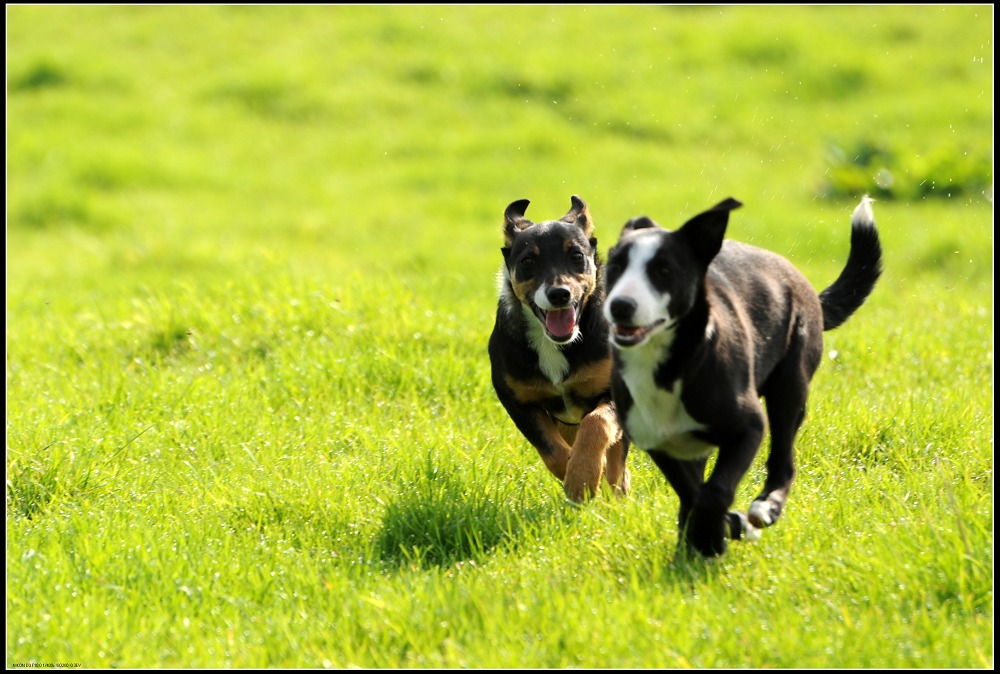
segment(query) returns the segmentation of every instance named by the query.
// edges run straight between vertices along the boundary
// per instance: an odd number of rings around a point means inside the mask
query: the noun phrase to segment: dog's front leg
[[[654,451],[647,453],[663,474],[679,498],[678,523],[678,530],[682,541],[687,539],[688,521],[693,509],[700,490],[704,483],[704,476],[706,463],[706,459],[682,460],[673,458],[664,451]]]
[[[605,477],[608,483],[613,489],[615,494],[619,496],[627,496],[630,491],[630,473],[626,465],[628,449],[628,442],[623,434],[618,441],[612,444],[606,452]]]
[[[567,467],[571,454],[571,447],[561,434],[557,424],[546,411],[538,407],[531,416],[531,421],[521,430],[537,450],[546,467],[560,482],[564,482],[567,474]]]
[[[698,491],[687,524],[685,542],[704,556],[721,556],[726,550],[728,539],[748,538],[754,540],[759,534],[742,513],[729,512],[738,484],[748,470],[759,447],[763,434],[763,422],[753,425],[731,442],[720,444],[718,459],[710,477]]]
[[[627,471],[624,467],[624,457],[616,456],[613,468],[608,465],[608,450],[622,439],[622,433],[613,407],[608,403],[600,405],[582,419],[575,437],[568,463],[564,487],[567,497],[576,502],[583,501],[597,494],[604,469],[608,466],[610,482],[612,469],[615,473],[613,486],[620,487],[618,481],[627,476]]]
[[[559,481],[565,483],[568,463],[571,456],[571,447],[559,436],[558,431],[553,430],[555,437],[548,445],[545,449],[537,448],[545,466]]]
[[[528,404],[518,401],[503,379],[498,379],[495,375],[494,382],[499,398],[515,425],[525,438],[535,447],[548,470],[562,483],[565,478],[567,464],[571,450],[569,443],[562,437],[555,422],[542,406],[535,404]]]

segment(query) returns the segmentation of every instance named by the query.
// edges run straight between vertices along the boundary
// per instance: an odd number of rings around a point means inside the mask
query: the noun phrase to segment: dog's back
[[[822,353],[822,306],[813,286],[787,259],[770,251],[728,239],[708,269],[706,280],[707,299],[716,316],[726,315],[726,329],[720,332],[718,339],[739,341],[731,345],[734,354],[744,353],[751,358],[755,386],[760,390],[776,366],[784,357],[793,342],[799,342],[805,360],[804,364],[811,371],[817,367]]]

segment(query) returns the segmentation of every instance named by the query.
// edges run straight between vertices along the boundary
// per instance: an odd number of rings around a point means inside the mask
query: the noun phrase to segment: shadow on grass
[[[516,543],[523,531],[551,513],[540,506],[525,506],[519,510],[512,505],[517,501],[513,484],[499,485],[466,484],[457,471],[443,470],[429,462],[423,472],[405,489],[405,493],[386,502],[380,529],[374,542],[374,552],[378,559],[391,565],[444,566],[466,561],[481,562],[497,547]]]

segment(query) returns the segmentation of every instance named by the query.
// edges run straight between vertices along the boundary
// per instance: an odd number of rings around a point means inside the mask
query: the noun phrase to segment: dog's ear
[[[576,224],[583,230],[584,235],[588,237],[592,236],[594,229],[594,225],[589,213],[588,205],[576,194],[571,197],[571,208],[561,219],[561,221]]]
[[[640,216],[631,219],[624,224],[621,234],[622,235],[635,230],[658,227],[657,223],[648,217],[646,216]]]
[[[678,230],[678,234],[688,242],[700,260],[707,266],[715,256],[721,248],[728,223],[729,212],[740,207],[742,203],[732,198],[728,198],[709,209],[695,216],[689,220]]]
[[[524,217],[525,212],[530,202],[527,198],[510,203],[506,209],[504,215],[504,231],[505,243],[508,248],[512,244],[514,236],[519,232],[534,224],[533,222]]]

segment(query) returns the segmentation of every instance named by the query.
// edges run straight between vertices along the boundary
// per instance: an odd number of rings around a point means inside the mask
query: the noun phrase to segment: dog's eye
[[[517,264],[519,273],[524,276],[530,276],[534,269],[535,261],[533,257],[526,257],[519,260]]]
[[[656,278],[662,280],[668,279],[672,273],[671,267],[669,265],[661,263],[662,264],[653,264],[650,270],[651,275]]]
[[[583,264],[585,261],[585,255],[581,251],[577,250],[573,250],[570,254],[570,259],[573,263],[578,264]]]

